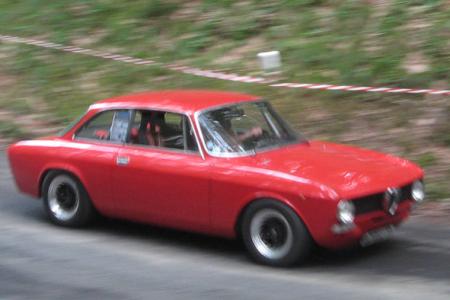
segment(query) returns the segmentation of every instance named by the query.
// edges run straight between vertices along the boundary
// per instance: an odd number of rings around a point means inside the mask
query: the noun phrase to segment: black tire
[[[259,200],[249,205],[245,211],[243,216],[241,230],[243,241],[250,255],[256,262],[267,265],[278,267],[287,267],[302,262],[309,256],[313,243],[308,230],[300,218],[292,209],[278,201],[270,200]]]
[[[44,179],[42,187],[44,208],[50,219],[54,223],[61,226],[72,227],[81,227],[91,222],[97,213],[85,189],[78,179],[71,175],[65,172],[53,171],[48,174]]]

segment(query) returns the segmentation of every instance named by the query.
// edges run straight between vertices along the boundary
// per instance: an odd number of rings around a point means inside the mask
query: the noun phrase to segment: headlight
[[[348,225],[349,224],[353,224],[354,219],[355,211],[354,205],[350,202],[345,200],[341,200],[338,205],[337,208],[337,217],[338,221],[342,224]]]
[[[425,199],[425,194],[424,185],[422,181],[418,180],[413,183],[411,193],[413,200],[419,203],[423,202]]]

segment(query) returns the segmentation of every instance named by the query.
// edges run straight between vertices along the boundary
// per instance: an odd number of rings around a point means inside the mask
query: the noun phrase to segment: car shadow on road
[[[308,261],[301,265],[287,270],[279,270],[279,272],[325,273],[338,275],[343,274],[361,276],[405,276],[420,279],[450,281],[450,250],[438,244],[430,245],[420,241],[420,235],[415,236],[414,240],[405,234],[397,234],[393,239],[365,248],[356,248],[337,251],[332,251],[316,248]],[[78,231],[95,232],[113,238],[123,238],[132,239],[144,243],[149,242],[164,246],[169,249],[181,250],[206,256],[223,261],[253,265],[247,257],[244,247],[240,241],[207,236],[199,234],[163,228],[157,226],[101,217],[92,225],[83,229],[74,229]],[[42,210],[35,205],[31,208],[14,209],[13,213],[40,223],[50,223]]]
[[[356,275],[376,275],[381,277],[390,276],[415,277],[430,280],[444,280],[450,283],[450,252],[446,249],[442,248],[435,244],[432,245],[405,238],[406,237],[398,236],[387,241],[364,248],[358,248],[334,252],[321,251],[321,255],[317,255],[306,267],[315,270],[338,273],[343,272]]]

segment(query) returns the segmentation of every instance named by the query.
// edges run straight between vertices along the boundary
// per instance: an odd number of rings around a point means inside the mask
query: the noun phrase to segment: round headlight
[[[413,183],[411,193],[413,200],[419,203],[423,202],[425,199],[425,194],[424,185],[422,181],[418,180]]]
[[[345,200],[341,200],[338,204],[337,209],[337,218],[340,223],[346,225],[351,224],[354,222],[355,210],[354,205],[350,202]]]

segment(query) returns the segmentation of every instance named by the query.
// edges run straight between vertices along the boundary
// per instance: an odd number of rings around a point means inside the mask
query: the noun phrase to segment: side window
[[[130,119],[130,111],[126,110],[112,110],[108,111],[102,112],[95,116],[84,124],[78,131],[75,136],[78,138],[98,140],[103,140],[117,142],[125,142],[127,134],[128,126]]]
[[[153,146],[188,151],[198,151],[194,133],[186,116],[179,114],[168,112],[142,110],[138,110],[135,114],[132,124],[129,141],[133,144]]]

